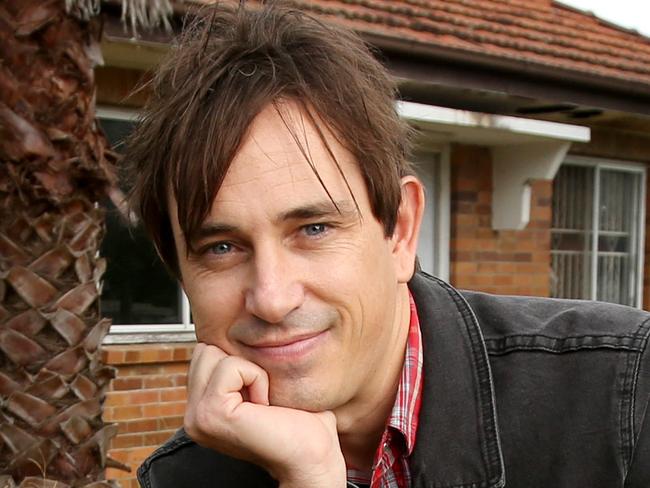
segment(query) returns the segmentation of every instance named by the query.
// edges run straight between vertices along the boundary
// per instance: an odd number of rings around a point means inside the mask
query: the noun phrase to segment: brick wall
[[[104,405],[104,420],[108,423],[116,422],[119,426],[118,434],[112,441],[109,456],[131,467],[132,471],[128,473],[115,469],[107,469],[106,475],[107,479],[117,479],[124,488],[137,488],[138,484],[135,478],[135,471],[142,461],[157,447],[173,434],[182,425],[186,396],[187,371],[194,343],[154,344],[147,345],[103,346],[104,361],[117,369],[117,376],[111,383]]]
[[[496,231],[492,229],[492,163],[489,149],[485,147],[454,145],[451,152],[451,183],[450,278],[453,285],[460,288],[478,290],[492,293],[505,294],[548,296],[550,292],[550,233],[552,205],[552,181],[537,181],[532,184],[531,219],[526,229],[519,231]]]

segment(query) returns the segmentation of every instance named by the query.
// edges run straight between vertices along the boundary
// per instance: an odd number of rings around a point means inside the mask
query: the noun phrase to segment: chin
[[[271,379],[269,393],[269,400],[271,405],[297,409],[314,412],[329,410],[333,408],[331,401],[327,401],[324,394],[317,388],[311,387],[306,387],[300,384],[282,384],[278,384]]]

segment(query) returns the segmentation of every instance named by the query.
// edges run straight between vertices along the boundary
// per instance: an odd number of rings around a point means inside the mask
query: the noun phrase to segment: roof
[[[565,70],[650,85],[650,40],[635,31],[616,26],[589,13],[549,0],[293,0],[293,4],[304,10],[352,28],[361,34],[376,39],[383,39],[393,45],[415,48],[420,52],[428,48],[447,49],[458,54],[464,53]],[[208,0],[194,0],[202,3]]]

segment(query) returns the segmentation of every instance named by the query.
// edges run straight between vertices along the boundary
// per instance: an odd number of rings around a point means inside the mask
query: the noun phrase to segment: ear
[[[396,269],[396,273],[399,283],[406,283],[413,277],[416,256],[419,232],[424,209],[425,196],[422,183],[415,176],[406,176],[401,179],[401,202],[399,207],[395,229],[391,240],[393,246],[392,250]]]

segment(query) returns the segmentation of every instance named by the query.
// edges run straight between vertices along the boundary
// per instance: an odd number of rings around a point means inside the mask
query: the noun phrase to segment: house
[[[295,0],[293,4],[325,20],[352,27],[371,45],[399,82],[401,97],[396,109],[418,130],[414,159],[429,196],[419,254],[422,267],[459,287],[498,293],[600,299],[639,307],[650,304],[650,260],[645,259],[647,165],[650,159],[650,39],[551,0]],[[120,434],[113,440],[111,456],[134,467],[182,424],[187,363],[191,355],[193,336],[189,306],[178,287],[155,262],[155,254],[138,232],[131,238],[114,211],[109,213],[104,251],[110,260],[102,298],[103,311],[115,322],[105,342],[105,359],[119,370],[105,404],[105,421],[120,423]],[[116,11],[107,9],[102,47],[106,66],[96,69],[98,114],[109,138],[117,144],[129,130],[147,93],[128,94],[166,52],[170,37],[163,32],[147,34],[136,41],[120,25]],[[107,476],[121,478],[125,487],[136,486],[133,475],[110,470]]]

